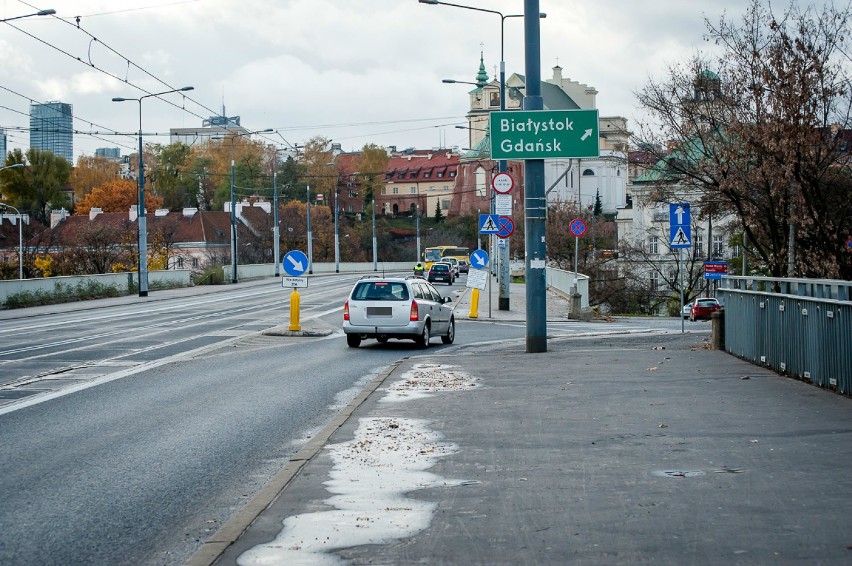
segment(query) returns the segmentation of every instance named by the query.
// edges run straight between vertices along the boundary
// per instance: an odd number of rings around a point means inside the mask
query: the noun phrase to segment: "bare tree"
[[[812,6],[801,10],[793,2],[781,17],[775,15],[768,3],[753,0],[738,24],[723,17],[717,25],[707,21],[707,38],[720,49],[715,57],[697,53],[687,64],[670,66],[664,81],[650,81],[637,96],[652,118],[640,125],[639,141],[645,147],[665,147],[655,170],[661,181],[656,199],[672,202],[678,191],[689,190],[698,193],[697,209],[702,217],[735,216],[748,245],[747,251],[766,273],[776,276],[852,277],[852,257],[843,249],[847,235],[852,232],[852,201],[849,197],[852,162],[849,151],[850,105],[849,39],[850,9],[837,10],[830,3],[819,11]]]

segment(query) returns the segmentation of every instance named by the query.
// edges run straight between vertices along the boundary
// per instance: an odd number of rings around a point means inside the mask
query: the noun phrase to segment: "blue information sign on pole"
[[[302,275],[308,268],[308,258],[304,253],[298,250],[292,250],[286,253],[282,261],[282,267],[287,274],[294,277]]]
[[[489,257],[487,251],[480,249],[472,251],[469,257],[469,262],[472,267],[478,269],[485,269],[488,265]]]
[[[670,205],[670,247],[674,249],[691,247],[691,226],[690,207],[689,203],[675,203]]]
[[[479,214],[479,230],[480,234],[497,234],[500,230],[499,215],[495,214]]]

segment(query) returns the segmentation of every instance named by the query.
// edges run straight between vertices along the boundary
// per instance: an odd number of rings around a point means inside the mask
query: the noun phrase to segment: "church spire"
[[[482,50],[481,53],[479,70],[476,76],[476,83],[479,88],[485,87],[488,82],[488,77],[486,69],[484,63],[484,58]]]

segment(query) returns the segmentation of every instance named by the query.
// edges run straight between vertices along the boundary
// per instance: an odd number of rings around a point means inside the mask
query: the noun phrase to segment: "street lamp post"
[[[234,151],[236,138],[247,135],[253,135],[257,133],[265,133],[274,132],[272,128],[248,132],[236,132],[231,135],[231,158],[230,181],[230,199],[231,203],[230,208],[231,246],[231,282],[235,284],[238,283],[238,233],[236,219],[236,198],[235,175],[235,164]]]
[[[436,0],[419,0],[420,3],[432,5],[442,5],[495,14],[501,18],[500,39],[500,89],[499,93],[500,111],[505,111],[505,71],[504,48],[504,26],[506,18],[524,17],[524,14],[504,14],[499,11],[458,4],[443,2]],[[508,311],[510,306],[509,280],[510,276],[509,261],[509,243],[506,241],[506,245],[498,249],[498,261],[499,269],[498,284],[499,290],[498,309]],[[498,172],[507,172],[507,160],[498,160]],[[546,13],[539,12],[539,19],[546,18]],[[494,212],[494,200],[492,195],[491,213]],[[443,82],[460,82],[446,80]]]
[[[335,272],[339,274],[339,238],[338,215],[338,194],[337,177],[336,175],[333,188],[334,194],[334,242],[335,264]],[[333,162],[330,162],[326,165],[332,166],[337,165]]]
[[[273,250],[274,258],[274,273],[276,278],[280,275],[279,265],[280,261],[279,257],[280,249],[279,235],[278,214],[278,200],[277,177],[277,170],[273,171],[273,234],[274,242]],[[277,151],[275,154],[275,167],[277,168]]]
[[[193,90],[192,85],[180,88],[146,95],[136,98],[130,98],[116,97],[112,98],[112,102],[137,101],[139,106],[138,165],[138,204],[137,209],[138,231],[138,250],[139,258],[138,263],[139,297],[146,297],[148,293],[147,239],[147,230],[144,191],[144,173],[142,127],[142,99],[159,96],[176,92],[183,92]]]

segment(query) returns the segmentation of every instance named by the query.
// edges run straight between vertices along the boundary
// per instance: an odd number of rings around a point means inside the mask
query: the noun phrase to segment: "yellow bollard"
[[[290,303],[290,320],[289,331],[301,331],[300,320],[300,296],[297,290],[294,288],[291,294]]]
[[[479,296],[480,292],[478,288],[473,288],[471,292],[470,309],[468,317],[473,319],[478,318],[478,308]]]

